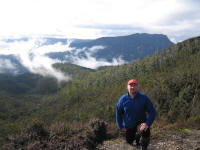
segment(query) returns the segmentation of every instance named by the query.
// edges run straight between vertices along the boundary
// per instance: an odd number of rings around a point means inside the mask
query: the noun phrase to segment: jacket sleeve
[[[122,103],[122,99],[121,97],[117,105],[116,110],[116,121],[118,129],[121,130],[123,127],[123,110]]]
[[[148,114],[148,119],[147,117],[146,123],[148,126],[152,126],[151,125],[155,119],[156,115],[156,111],[154,106],[151,100],[147,97],[145,103],[146,101],[146,106]]]

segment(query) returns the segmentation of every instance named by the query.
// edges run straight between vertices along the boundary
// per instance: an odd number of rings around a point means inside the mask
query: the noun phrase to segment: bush
[[[28,126],[28,127],[25,132],[26,132],[28,136],[31,140],[36,139],[34,140],[38,139],[41,140],[39,139],[46,138],[48,136],[48,132],[44,127],[44,125],[42,121],[38,120],[34,120],[30,122]]]
[[[88,127],[87,138],[86,145],[88,149],[92,149],[96,148],[97,144],[101,143],[106,139],[107,135],[107,123],[106,123],[103,121],[98,119],[94,119],[90,121],[88,126],[89,128]]]
[[[9,138],[10,142],[9,144],[4,146],[4,150],[14,150],[18,149],[35,150],[35,149],[40,150],[70,150],[87,149],[91,150],[95,149],[97,145],[101,143],[106,139],[107,133],[107,123],[98,119],[93,119],[83,126],[79,128],[76,127],[77,123],[70,127],[66,124],[61,122],[53,123],[55,124],[51,125],[49,129],[45,128],[43,123],[39,120],[33,120],[33,121],[29,123],[28,127],[21,132],[21,133],[14,136],[10,136]]]

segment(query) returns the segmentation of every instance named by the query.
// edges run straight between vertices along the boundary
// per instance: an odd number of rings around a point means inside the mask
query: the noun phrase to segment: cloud
[[[86,29],[92,29],[99,30],[101,35],[113,36],[128,35],[134,33],[142,33],[149,32],[148,29],[143,28],[145,27],[134,25],[128,25],[112,24],[100,24],[96,25],[81,25],[77,27]]]
[[[19,62],[31,72],[43,75],[44,76],[51,76],[56,77],[59,81],[64,80],[66,81],[70,79],[70,77],[66,76],[62,73],[60,71],[56,70],[51,65],[57,62],[61,62],[59,60],[55,60],[48,58],[45,54],[53,51],[57,52],[58,51],[65,51],[72,50],[67,46],[69,46],[69,42],[67,45],[62,45],[61,43],[57,43],[52,45],[45,46],[47,45],[42,46],[45,41],[44,39],[30,39],[26,41],[19,41],[9,42],[1,41],[0,44],[0,55],[15,55]],[[15,68],[11,68],[11,62],[7,61],[3,61],[9,64],[6,67],[13,69]]]
[[[200,34],[198,28],[200,25],[199,20],[200,16],[200,2],[197,0],[142,0],[91,0],[50,0],[20,0],[16,1],[10,0],[5,1],[0,1],[0,16],[1,20],[0,29],[1,37],[12,36],[11,37],[29,35],[40,35],[57,36],[71,38],[90,39],[105,36],[124,35],[136,33],[154,33],[158,34],[162,33],[167,35],[168,37],[177,41],[186,39]],[[188,35],[188,31],[191,33]]]
[[[101,37],[127,35],[135,33],[148,33],[165,34],[174,42],[179,42],[192,37],[200,35],[199,25],[200,27],[200,2],[197,0],[154,0],[97,0],[47,0],[18,0],[16,1],[10,0],[0,1],[0,16],[1,20],[0,29],[0,54],[5,55],[14,54],[21,62],[25,66],[33,72],[40,72],[44,74],[47,72],[37,68],[48,68],[49,71],[52,65],[48,66],[47,62],[51,64],[60,61],[48,58],[45,54],[56,52],[74,52],[73,59],[74,63],[88,67],[92,64],[92,69],[102,65],[120,64],[124,62],[120,57],[115,59],[112,63],[110,63],[104,60],[97,60],[92,57],[92,53],[88,48],[76,50],[72,48],[70,49],[69,45],[61,43],[57,43],[49,45],[42,45],[45,43],[44,39],[38,40],[40,36],[87,39],[89,39]],[[7,37],[14,38],[24,37],[24,36],[36,38],[26,40],[10,42],[10,43],[3,40]],[[88,51],[84,57],[77,56],[86,49]],[[53,74],[51,70],[48,74]]]
[[[81,49],[78,49],[78,53],[76,53],[77,55],[72,58],[72,63],[76,64],[80,66],[86,67],[87,68],[96,69],[101,66],[113,66],[120,65],[126,63],[121,57],[115,58],[113,58],[112,62],[109,62],[104,59],[97,59],[93,57],[92,56],[92,55],[100,50],[104,49],[106,47],[101,45],[95,45],[97,46],[93,46],[89,48],[85,47]],[[78,54],[80,53],[83,52],[85,53],[84,57],[80,57]],[[66,56],[67,60],[69,56]]]
[[[66,40],[69,42],[65,43],[62,43],[57,40],[59,42],[52,42],[55,44],[48,43],[47,40],[49,39],[41,38],[32,38],[28,39],[27,37],[27,40],[14,39],[6,40],[1,40],[0,43],[0,55],[14,55],[19,62],[26,68],[31,72],[45,76],[52,76],[56,77],[59,81],[64,80],[70,80],[70,77],[62,75],[64,74],[52,67],[52,64],[65,62],[70,60],[72,63],[77,65],[89,68],[96,69],[101,66],[109,66],[118,65],[126,63],[121,57],[115,58],[113,58],[112,62],[108,62],[107,60],[103,59],[97,59],[92,55],[102,50],[106,47],[102,45],[98,45],[90,47],[86,47],[80,48],[78,49],[74,47],[70,47],[70,42],[71,44],[72,40]],[[8,60],[2,60],[0,68],[2,70],[6,68],[16,72],[17,74],[17,65],[7,59]],[[55,59],[48,57],[48,54],[52,53],[56,53],[54,52],[68,52],[68,55],[65,56],[66,59],[61,61],[59,58]]]
[[[107,62],[107,61],[103,59],[97,60],[93,57],[92,57],[89,55],[87,55],[87,58],[74,58],[73,64],[74,63],[81,66],[89,68],[96,69],[101,66],[113,66],[120,65],[125,63],[125,61],[120,58],[121,57],[117,58],[115,58],[111,61],[113,62]]]
[[[192,37],[200,35],[200,31],[198,27],[200,24],[200,2],[194,0],[190,1],[184,0],[176,0],[178,1],[170,0],[165,0],[161,1],[157,0],[151,1],[142,1],[138,2],[134,1],[131,3],[134,5],[127,6],[127,4],[131,4],[130,0],[125,4],[121,4],[121,7],[127,8],[125,9],[127,10],[119,11],[119,15],[115,10],[116,16],[114,14],[113,17],[109,23],[105,21],[100,22],[95,24],[88,23],[79,25],[78,27],[86,29],[94,29],[102,34],[102,35],[107,36],[126,35],[134,33],[158,33],[167,35],[171,39],[176,42],[182,41]],[[120,0],[114,6],[120,7]],[[112,21],[116,19],[117,22]],[[113,9],[117,9],[116,7]],[[118,17],[118,23],[117,21]]]
[[[18,72],[17,66],[14,64],[8,59],[2,59],[1,57],[0,62],[0,73],[5,73],[5,71],[10,70],[12,70],[10,71],[14,74],[17,74]]]

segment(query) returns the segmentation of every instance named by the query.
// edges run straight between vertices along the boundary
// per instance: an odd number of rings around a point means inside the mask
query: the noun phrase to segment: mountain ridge
[[[40,38],[31,39],[27,38],[15,39],[10,39],[4,40],[4,44],[8,46],[1,55],[1,50],[0,53],[0,60],[4,63],[9,61],[10,65],[10,69],[0,65],[0,72],[3,73],[12,74],[18,75],[23,73],[28,72],[34,68],[34,73],[37,72],[38,68],[46,67],[43,69],[48,69],[44,64],[44,62],[40,62],[39,66],[34,60],[40,60],[42,56],[42,58],[50,59],[53,63],[62,62],[67,62],[75,64],[84,67],[95,69],[102,66],[109,66],[118,65],[129,62],[134,59],[139,59],[150,55],[155,52],[173,45],[173,43],[168,39],[166,35],[158,34],[149,34],[145,33],[141,34],[134,34],[125,36],[107,37],[103,37],[95,39],[87,40],[76,39],[54,38]],[[20,49],[15,50],[16,55],[10,54],[6,54],[13,50],[12,42],[19,47],[23,47],[25,46],[20,44],[25,44],[27,48],[22,51],[26,54],[21,54]],[[22,61],[26,58],[26,64]]]
[[[113,58],[117,58],[122,57],[122,59],[128,62],[129,62],[134,59],[137,59],[142,58],[151,54],[156,51],[166,48],[174,44],[168,39],[166,35],[158,34],[150,34],[142,33],[140,34],[134,34],[125,36],[107,37],[103,37],[96,39],[92,40],[88,40],[77,43],[75,42],[70,44],[71,47],[75,47],[77,49],[83,49],[84,47],[91,48],[91,47],[99,45],[105,47],[102,49],[97,51],[90,56],[92,56],[98,60],[99,59],[104,59],[110,62],[112,62]],[[87,58],[87,57],[84,53],[80,53],[79,57],[83,57]],[[71,52],[64,53],[66,52],[63,52],[59,54],[66,55],[64,54],[72,55],[74,55],[69,53]],[[50,57],[54,58],[58,58],[53,55],[51,52]]]

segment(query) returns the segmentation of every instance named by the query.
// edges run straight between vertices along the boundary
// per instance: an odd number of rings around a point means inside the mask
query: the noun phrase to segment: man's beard
[[[134,95],[138,92],[136,91],[131,91],[131,94]]]

